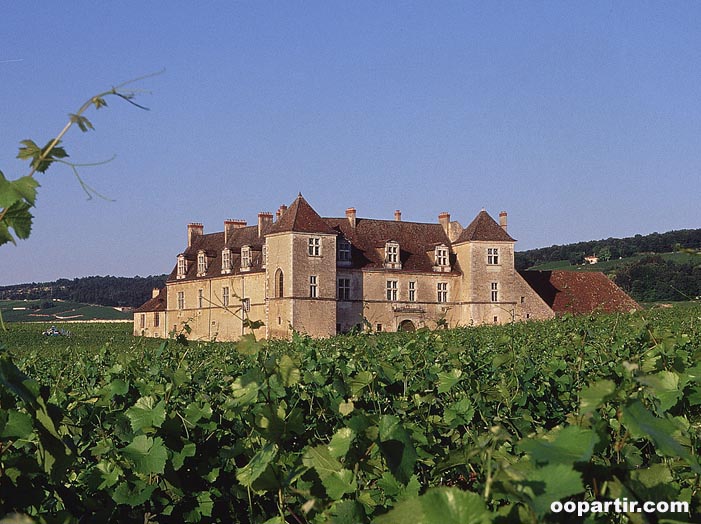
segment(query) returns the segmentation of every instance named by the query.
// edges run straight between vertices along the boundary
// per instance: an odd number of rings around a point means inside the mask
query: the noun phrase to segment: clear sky
[[[146,113],[114,98],[108,108],[88,113],[96,131],[86,134],[72,129],[63,142],[74,162],[94,162],[117,156],[110,164],[80,170],[86,182],[115,201],[87,200],[68,167],[56,166],[42,176],[31,239],[0,247],[0,285],[91,275],[145,275],[169,272],[186,243],[187,222],[204,222],[205,232],[222,231],[225,218],[256,220],[258,211],[274,211],[301,193],[322,216],[343,216],[346,207],[355,206],[360,217],[391,219],[398,208],[406,221],[435,221],[442,210],[466,226],[483,207],[494,217],[506,209],[518,250],[579,241],[701,227],[701,3],[695,2],[257,2],[21,2],[2,0],[0,6],[0,168],[9,179],[28,173],[27,166],[15,158],[20,139],[30,138],[43,144],[62,128],[67,118],[87,97],[126,80],[165,68],[165,73],[137,85],[147,91],[136,100],[152,109]]]

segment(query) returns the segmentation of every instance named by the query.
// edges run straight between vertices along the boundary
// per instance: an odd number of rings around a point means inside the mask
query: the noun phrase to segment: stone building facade
[[[514,239],[507,233],[507,213],[500,213],[498,223],[482,210],[466,228],[443,212],[436,223],[403,222],[398,210],[393,221],[358,218],[355,209],[350,207],[342,218],[321,218],[301,195],[289,207],[281,205],[274,220],[272,213],[259,213],[256,226],[239,220],[225,220],[223,232],[204,234],[202,223],[188,224],[186,248],[179,256],[163,290],[155,290],[153,298],[135,311],[133,334],[158,337],[180,332],[187,323],[190,338],[208,340],[236,340],[251,330],[251,322],[260,321],[265,338],[289,338],[294,330],[318,338],[357,329],[379,331],[413,330],[422,327],[449,327],[550,318],[556,315],[555,302],[547,303],[552,291],[540,281],[535,285],[514,269]],[[619,310],[638,306],[614,286],[607,293],[621,293],[629,302],[618,296]],[[547,287],[546,297],[538,292]]]

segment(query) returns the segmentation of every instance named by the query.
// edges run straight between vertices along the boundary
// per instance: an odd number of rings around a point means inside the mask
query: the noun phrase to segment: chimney
[[[236,219],[227,219],[224,223],[224,242],[225,244],[229,241],[234,230],[246,227],[247,223],[246,220]]]
[[[203,224],[199,223],[189,223],[188,226],[188,247],[190,247],[196,237],[203,235]]]
[[[352,228],[356,228],[356,209],[352,207],[348,208],[347,208],[345,213],[348,220]]]
[[[401,221],[401,211],[399,210],[395,210],[394,215],[394,217],[395,221]]]
[[[152,291],[152,298],[156,298],[160,293],[160,289],[158,288],[153,288]]]
[[[506,232],[507,230],[507,212],[502,210],[499,214],[499,222],[502,229]]]
[[[443,212],[438,215],[439,224],[440,223],[447,237],[448,235],[449,237],[450,221],[450,213],[446,212]]]
[[[276,221],[279,220],[287,209],[287,207],[285,204],[281,204],[279,208],[276,212]]]
[[[273,217],[272,213],[264,212],[260,212],[258,215],[258,236],[262,238],[263,230],[266,229],[273,221]]]

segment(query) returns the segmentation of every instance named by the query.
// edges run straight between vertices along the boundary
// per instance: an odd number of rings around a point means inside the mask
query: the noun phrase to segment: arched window
[[[279,298],[283,298],[284,286],[284,275],[281,269],[278,268],[275,274],[275,296]]]

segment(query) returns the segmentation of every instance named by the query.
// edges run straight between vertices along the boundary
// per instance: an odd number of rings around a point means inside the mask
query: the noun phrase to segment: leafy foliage
[[[701,308],[691,306],[625,315],[565,318],[546,322],[404,334],[349,335],[321,341],[296,335],[291,342],[202,343],[131,339],[123,326],[110,326],[111,333],[69,340],[42,340],[27,327],[14,324],[0,339],[9,345],[23,338],[22,351],[3,352],[0,394],[0,490],[4,495],[0,511],[26,513],[41,522],[230,522],[479,522],[570,522],[573,515],[550,513],[551,502],[604,500],[624,496],[632,500],[688,500],[693,513],[667,515],[678,522],[698,522],[701,383]],[[639,515],[595,514],[586,522],[644,522]]]

